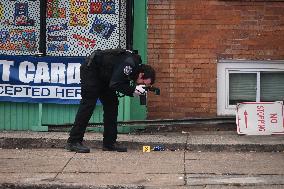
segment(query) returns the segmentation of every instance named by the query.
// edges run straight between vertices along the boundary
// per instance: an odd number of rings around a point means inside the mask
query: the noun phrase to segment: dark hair
[[[149,79],[150,77],[151,81],[151,85],[155,83],[156,75],[155,71],[150,65],[142,64],[141,64],[139,69],[139,73],[144,73],[143,78],[144,79]]]

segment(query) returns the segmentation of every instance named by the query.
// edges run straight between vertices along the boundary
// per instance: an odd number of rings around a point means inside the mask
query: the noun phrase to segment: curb
[[[163,146],[167,150],[173,151],[184,150],[188,151],[217,152],[261,152],[275,152],[284,151],[284,144],[207,144],[209,143],[204,144],[178,143],[166,143],[166,144],[159,142],[148,142],[147,145],[152,147],[157,146]],[[66,143],[66,139],[60,139],[38,138],[0,138],[0,148],[5,149],[29,149],[50,148],[65,148]],[[146,143],[142,142],[124,141],[120,141],[121,144],[129,149],[134,150],[142,150]],[[102,141],[98,140],[87,140],[83,142],[89,147],[95,149],[102,149]]]

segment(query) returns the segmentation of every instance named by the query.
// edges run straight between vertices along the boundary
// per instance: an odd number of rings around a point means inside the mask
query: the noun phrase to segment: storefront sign
[[[32,102],[37,103],[49,103],[72,104],[77,104],[81,98],[80,79],[80,64],[84,61],[83,57],[44,57],[22,56],[0,56],[0,101]]]
[[[237,130],[238,134],[257,135],[283,134],[284,134],[283,107],[283,101],[278,101],[276,102],[247,102],[237,104],[236,122],[237,126]]]

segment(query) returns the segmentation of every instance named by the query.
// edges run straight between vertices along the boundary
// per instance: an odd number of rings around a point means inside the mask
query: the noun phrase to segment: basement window
[[[217,112],[218,115],[235,115],[236,104],[242,102],[263,102],[284,101],[284,61],[253,61],[227,60],[219,61],[217,68]]]

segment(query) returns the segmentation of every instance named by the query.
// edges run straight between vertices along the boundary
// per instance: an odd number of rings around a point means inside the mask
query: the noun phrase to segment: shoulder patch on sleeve
[[[124,71],[125,76],[126,75],[130,75],[132,72],[132,67],[130,66],[125,66]]]

